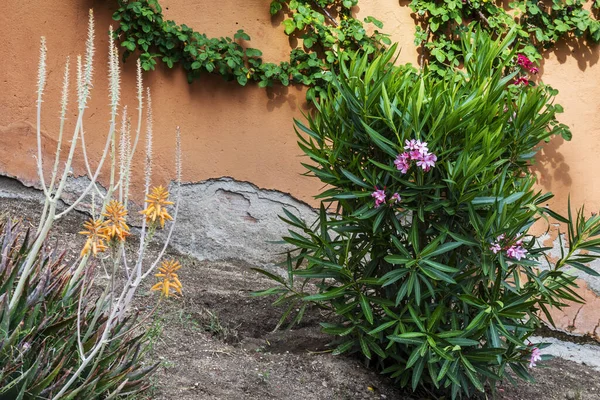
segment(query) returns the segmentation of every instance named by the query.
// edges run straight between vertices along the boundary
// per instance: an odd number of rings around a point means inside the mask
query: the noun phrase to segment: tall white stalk
[[[103,201],[98,214],[100,219],[110,200],[116,196],[127,207],[133,160],[141,132],[144,107],[142,74],[139,59],[137,65],[137,84],[138,120],[134,139],[131,133],[131,122],[125,105],[121,110],[120,102],[121,78],[118,50],[114,44],[112,26],[110,31],[108,76],[109,88],[110,119],[106,141],[97,166],[94,171],[90,166],[85,145],[84,116],[91,94],[93,83],[93,62],[95,51],[93,14],[90,10],[85,59],[77,57],[77,104],[78,112],[66,159],[61,173],[59,168],[68,106],[70,80],[69,59],[65,66],[61,104],[59,133],[53,168],[48,187],[45,180],[42,155],[41,112],[43,94],[47,77],[47,54],[45,38],[41,40],[40,60],[38,72],[37,113],[37,170],[45,198],[44,206],[36,238],[25,261],[22,271],[9,304],[9,310],[13,310],[20,298],[36,260],[55,221],[71,212],[91,191],[93,204],[97,192]],[[114,253],[110,284],[98,300],[98,306],[105,320],[99,328],[95,325],[101,318],[100,311],[96,314],[86,332],[81,332],[86,311],[82,296],[79,300],[77,326],[77,347],[81,362],[53,398],[58,400],[80,379],[86,379],[82,375],[88,366],[93,370],[107,343],[115,339],[113,329],[128,313],[135,294],[140,285],[157,267],[166,250],[172,236],[179,208],[181,177],[181,140],[179,127],[176,129],[176,183],[177,197],[172,223],[161,251],[148,268],[144,268],[144,254],[152,234],[148,235],[146,218],[143,219],[140,237],[140,246],[137,252],[135,265],[129,268],[123,243],[110,243],[119,247]],[[57,205],[66,187],[79,140],[81,144],[85,168],[90,182],[74,202],[62,212],[57,212]],[[151,95],[148,87],[147,94],[144,196],[149,194],[151,184],[153,155],[153,120]],[[94,279],[86,274],[86,267],[92,256],[88,253],[77,259],[78,264],[68,288],[69,292],[80,279]],[[110,159],[110,176],[106,194],[102,195],[97,186],[98,177],[104,166],[106,159]],[[116,272],[123,265],[128,279],[117,288]],[[90,329],[99,329],[92,333],[100,335],[90,349],[83,346],[91,336]],[[117,144],[116,122],[120,111],[121,117],[119,136]],[[93,218],[97,217],[93,209]]]

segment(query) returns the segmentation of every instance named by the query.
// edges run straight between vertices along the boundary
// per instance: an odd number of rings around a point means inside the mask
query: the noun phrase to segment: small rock
[[[574,391],[570,390],[566,393],[566,400],[578,400],[578,396],[577,395]]]

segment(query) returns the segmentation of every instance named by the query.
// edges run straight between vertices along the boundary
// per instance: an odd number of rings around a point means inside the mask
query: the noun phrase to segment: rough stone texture
[[[1,176],[0,174],[0,199],[18,199],[36,201],[43,202],[44,198],[43,193],[35,188],[26,186],[17,180],[9,177]]]
[[[561,258],[561,246],[564,253],[568,252],[568,240],[564,233],[560,233],[558,230],[558,225],[554,225],[551,231],[538,237],[538,244],[541,246],[553,247],[547,254],[552,263]],[[579,277],[585,280],[590,288],[598,295],[600,295],[600,277],[592,276],[575,268],[566,265],[565,269],[571,274]],[[600,260],[596,260],[587,264],[585,264],[600,274]]]
[[[543,337],[533,336],[529,339],[534,343],[544,342],[552,345],[542,350],[543,354],[548,354],[585,365],[590,366],[600,372],[600,346],[593,344],[579,344],[563,341],[559,339],[548,337]]]
[[[269,265],[281,259],[281,253],[286,248],[280,243],[281,239],[287,232],[288,226],[277,217],[283,214],[284,208],[308,222],[312,222],[316,218],[316,214],[310,206],[295,199],[290,195],[278,191],[261,189],[251,183],[236,181],[230,178],[221,178],[183,185],[179,216],[172,241],[172,245],[179,250],[203,260],[240,259],[256,265]]]
[[[44,203],[44,197],[40,185],[34,185],[30,186],[28,182],[24,183],[17,179],[0,175],[0,198],[30,200]],[[64,205],[69,206],[76,201],[89,185],[90,181],[87,177],[69,177],[62,194],[59,209]],[[92,193],[95,189],[91,189],[88,193],[78,204],[75,209],[82,212],[89,213],[91,209],[92,201]],[[98,184],[97,187],[100,192],[105,194],[107,190]],[[102,200],[96,197],[95,203],[98,204]],[[136,211],[140,208],[134,206]]]
[[[202,260],[242,260],[254,265],[270,266],[282,259],[281,253],[287,248],[281,243],[282,236],[286,235],[288,226],[278,218],[285,208],[306,221],[311,223],[316,217],[316,213],[311,207],[288,194],[273,190],[261,189],[248,182],[240,182],[227,177],[182,185],[180,209],[171,245],[178,250]],[[40,190],[27,186],[12,178],[0,176],[0,198],[32,200],[43,202],[43,196]],[[67,205],[71,204],[88,185],[90,181],[85,177],[77,177],[69,180],[62,199]],[[137,212],[140,208],[138,204],[130,204],[130,223],[134,226],[138,224]],[[85,212],[90,211],[91,197],[88,195],[76,209]],[[166,231],[160,231],[160,235],[164,235]]]

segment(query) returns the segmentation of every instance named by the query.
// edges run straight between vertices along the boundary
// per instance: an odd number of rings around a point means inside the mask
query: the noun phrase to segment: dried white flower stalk
[[[95,53],[95,46],[94,42],[95,36],[95,32],[93,11],[91,9],[89,12],[88,28],[88,32],[86,44],[86,51],[85,62],[83,70],[83,75],[80,82],[79,101],[79,108],[81,109],[85,108],[90,95],[91,89],[93,87],[92,83],[93,73],[93,61]]]
[[[38,69],[38,81],[37,85],[38,99],[38,103],[40,102],[45,88],[47,75],[47,69],[46,65],[47,59],[47,53],[46,38],[42,36],[40,42],[40,51]]]
[[[117,109],[119,104],[120,90],[120,70],[118,56],[118,50],[114,43],[113,32],[112,25],[109,30],[109,77],[110,85],[109,89],[110,95],[111,115],[116,115]]]
[[[13,309],[19,301],[33,265],[54,222],[74,209],[96,186],[97,179],[106,159],[110,153],[110,181],[105,197],[99,191],[92,191],[92,214],[98,218],[106,205],[112,198],[117,189],[119,198],[127,206],[132,162],[141,131],[144,104],[141,66],[138,59],[137,69],[138,123],[132,145],[131,123],[126,107],[123,106],[117,157],[116,120],[120,106],[120,69],[117,50],[112,39],[112,27],[109,48],[109,95],[111,120],[106,142],[96,169],[92,174],[86,151],[83,118],[92,87],[94,48],[94,24],[93,15],[91,11],[84,63],[79,55],[77,61],[77,87],[78,115],[63,173],[59,174],[58,168],[63,137],[64,123],[67,117],[70,70],[68,59],[65,69],[61,102],[59,137],[54,167],[49,187],[45,186],[41,153],[41,110],[42,98],[47,76],[46,63],[47,54],[45,41],[42,37],[38,75],[37,165],[40,181],[44,190],[45,200],[43,215],[36,238],[26,259],[14,293],[10,300],[9,309]],[[128,268],[124,243],[112,257],[113,265],[111,280],[98,302],[102,303],[92,321],[103,319],[102,327],[92,333],[100,335],[90,349],[81,345],[89,341],[91,326],[85,333],[81,328],[82,314],[86,312],[84,304],[78,304],[78,350],[81,361],[79,366],[62,385],[52,400],[58,400],[79,379],[90,364],[96,362],[110,341],[115,339],[114,327],[128,312],[135,293],[142,281],[154,271],[165,252],[173,232],[178,213],[182,170],[181,143],[180,130],[177,126],[176,139],[176,171],[177,197],[172,224],[161,252],[148,268],[144,268],[144,254],[151,236],[147,234],[146,218],[143,220],[135,268]],[[77,199],[65,210],[59,213],[56,208],[72,169],[72,163],[79,136],[81,136],[82,152],[90,183]],[[149,191],[152,173],[153,120],[151,95],[148,87],[147,96],[145,178],[145,195]],[[80,257],[78,266],[69,285],[74,285],[81,277],[89,259],[89,253]],[[127,282],[118,288],[114,275],[120,265],[126,270]],[[102,208],[96,209],[96,195],[102,199]]]
[[[127,106],[123,106],[122,119],[120,132],[119,137],[119,198],[123,203],[123,188],[125,177],[127,163],[129,156],[127,149],[127,143],[128,127],[128,123]]]
[[[153,127],[152,104],[151,98],[150,89],[151,88],[147,88],[147,107],[146,130],[146,147],[145,170],[145,193],[147,194],[149,191],[152,173],[152,161],[153,153],[152,155]]]
[[[176,181],[178,185],[180,185],[182,180],[182,161],[181,138],[181,131],[179,126],[177,126],[176,131]]]

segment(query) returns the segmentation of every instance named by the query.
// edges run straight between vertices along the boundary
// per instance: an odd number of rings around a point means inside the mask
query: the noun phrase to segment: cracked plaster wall
[[[251,183],[236,181],[230,178],[220,178],[197,183],[183,185],[180,209],[180,216],[174,232],[173,246],[179,250],[201,259],[215,260],[232,258],[246,261],[254,265],[269,265],[282,259],[281,253],[286,247],[280,243],[282,236],[286,235],[288,226],[278,218],[284,208],[310,223],[317,215],[311,207],[287,194],[278,191],[261,189]]]
[[[181,188],[181,200],[178,217],[171,244],[177,250],[201,260],[224,260],[231,259],[244,261],[255,266],[271,266],[284,258],[281,253],[287,249],[280,239],[288,233],[288,225],[278,218],[285,208],[300,218],[310,223],[316,218],[316,212],[307,204],[296,199],[289,194],[274,190],[262,189],[251,183],[238,181],[227,177],[200,182],[183,184]],[[29,200],[43,202],[43,196],[40,190],[26,186],[17,180],[0,176],[0,198]],[[67,205],[71,205],[88,185],[90,181],[84,177],[76,177],[68,180],[62,200]],[[137,212],[141,209],[138,204],[134,203],[129,206],[129,224],[140,227],[141,220]],[[75,208],[89,214],[92,199],[89,195]],[[158,231],[164,238],[165,231]],[[171,188],[173,195],[175,189]]]

